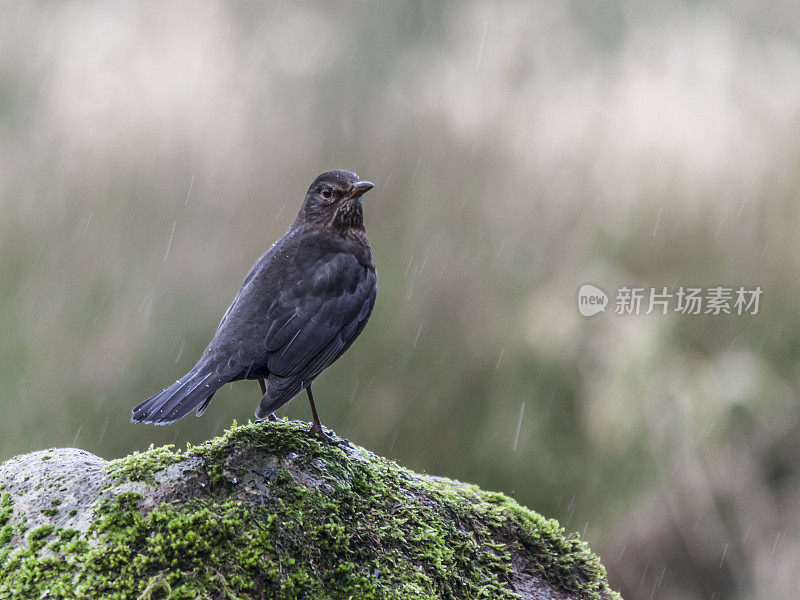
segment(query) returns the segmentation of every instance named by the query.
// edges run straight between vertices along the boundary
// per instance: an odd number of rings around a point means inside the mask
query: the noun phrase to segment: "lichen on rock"
[[[54,449],[11,459],[0,467],[0,598],[127,599],[388,599],[447,598],[616,599],[598,559],[578,537],[566,536],[558,524],[522,507],[508,497],[450,480],[416,474],[338,437],[330,444],[307,435],[307,424],[283,421],[235,426],[219,438],[181,450],[163,446],[108,462],[76,449]]]

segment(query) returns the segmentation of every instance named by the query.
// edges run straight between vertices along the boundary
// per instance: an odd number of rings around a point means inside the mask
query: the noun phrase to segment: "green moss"
[[[50,508],[46,509],[41,509],[40,513],[46,516],[50,516],[50,517],[54,516],[58,514],[58,510],[55,508]]]
[[[13,512],[13,505],[10,494],[4,492],[0,497],[0,525],[5,525],[9,520]]]
[[[33,530],[28,534],[28,539],[33,540],[40,540],[52,534],[56,526],[49,524],[48,525],[44,525]]]
[[[62,504],[62,500],[60,499],[54,499],[50,501],[53,506],[58,506]]]
[[[6,546],[11,540],[14,532],[14,528],[12,524],[8,524],[13,513],[13,505],[10,494],[4,492],[0,497],[0,549]]]
[[[558,524],[530,512],[503,495],[483,492],[472,486],[420,476],[362,450],[322,443],[306,434],[306,425],[282,422],[234,427],[222,437],[182,451],[156,447],[109,464],[110,486],[87,534],[41,526],[28,535],[28,546],[14,551],[0,550],[0,597],[36,598],[49,589],[49,598],[168,599],[210,598],[337,599],[517,598],[510,588],[511,553],[518,550],[534,557],[542,576],[581,599],[616,598],[608,588],[603,567],[580,540],[565,537]],[[143,512],[138,493],[114,493],[113,485],[129,480],[156,483],[156,474],[171,464],[193,456],[202,458],[199,476],[210,483],[196,497]],[[269,489],[252,500],[237,491],[238,478],[248,473],[231,473],[226,462],[232,451],[243,449],[280,459],[261,462],[257,474]],[[299,474],[313,476],[314,483],[294,479]],[[0,507],[12,506],[4,494]],[[518,540],[512,548],[502,540]],[[45,538],[53,540],[44,553]]]
[[[105,470],[110,476],[109,481],[105,487],[109,487],[114,483],[127,480],[132,481],[142,481],[148,483],[154,483],[154,474],[173,464],[180,462],[183,458],[180,451],[175,451],[171,445],[156,448],[152,444],[145,453],[135,452],[125,457],[109,462]]]
[[[560,588],[580,593],[592,598],[602,598],[608,591],[606,580],[607,574],[598,557],[591,552],[587,544],[579,539],[576,534],[566,535],[565,530],[554,520],[549,520],[521,506],[513,500],[501,494],[481,491],[480,495],[484,503],[476,510],[489,522],[496,523],[502,528],[510,528],[519,547],[532,557],[537,568],[548,575],[548,579]]]

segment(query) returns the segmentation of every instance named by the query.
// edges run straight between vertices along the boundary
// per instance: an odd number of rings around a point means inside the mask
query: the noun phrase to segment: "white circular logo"
[[[608,302],[608,295],[600,288],[591,284],[583,284],[578,291],[578,308],[581,315],[588,317],[592,316],[600,312],[604,312]]]

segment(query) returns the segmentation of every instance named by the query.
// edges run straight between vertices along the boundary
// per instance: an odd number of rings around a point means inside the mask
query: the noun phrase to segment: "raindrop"
[[[102,442],[106,433],[107,428],[110,421],[110,417],[108,417],[105,422],[101,435],[98,442]]]
[[[266,49],[268,41],[269,41],[271,32],[268,31],[265,35],[264,38],[258,61],[260,64],[263,60],[263,59]]]
[[[356,380],[355,383],[354,388],[351,394],[350,401],[351,406],[355,401],[356,395],[358,391],[360,383],[360,380]]]
[[[395,446],[398,437],[399,431],[396,430],[393,435],[390,445],[388,449],[388,453],[390,454],[393,450]]]
[[[90,225],[92,221],[93,216],[93,212],[90,212],[86,222],[82,231],[82,235],[85,236]]]
[[[703,514],[700,514],[695,524],[693,531],[695,531],[698,529],[703,517]]]
[[[22,2],[18,11],[17,17],[14,24],[14,29],[17,26],[21,19],[23,14],[26,7],[26,3]]]
[[[551,152],[550,153],[549,158],[552,159],[559,145],[560,141],[560,136],[557,136],[555,139],[551,148]]]
[[[80,426],[73,441],[73,447],[76,445],[77,441],[82,429],[82,426]]]
[[[477,71],[480,67],[483,55],[486,36],[488,25],[488,20],[485,20],[481,41],[478,58],[476,64],[476,69]]]
[[[412,298],[415,284],[417,277],[419,274],[420,270],[415,268],[412,274],[407,288],[406,295],[406,301],[410,302]]]
[[[100,317],[103,313],[103,309],[107,300],[108,296],[107,296],[103,298],[103,299],[96,315],[92,322],[92,327],[96,324]]]
[[[524,413],[525,405],[525,401],[523,401],[521,405],[518,422],[516,430],[516,433],[514,442],[513,451],[516,452],[520,433]],[[574,496],[573,499],[574,501]]]
[[[557,173],[554,180],[554,188],[552,189],[556,190],[560,187],[564,179],[566,173],[566,169],[563,169]]]
[[[154,290],[145,297],[140,306],[137,312],[142,315],[142,324],[143,328],[147,328],[149,321],[151,311],[152,307],[152,301],[154,297]]]
[[[413,343],[412,348],[416,346],[420,337],[422,328],[422,324],[420,324],[417,334]]]
[[[505,349],[506,348],[502,349],[496,362],[495,370],[499,369],[500,364],[504,355]]]
[[[185,200],[185,207],[189,205],[188,204],[193,185],[195,178],[196,172],[193,172],[191,179],[190,184]]]
[[[663,204],[659,209],[659,210],[654,228],[653,232],[651,237],[655,238],[659,225],[663,209]]]
[[[718,568],[722,568],[723,563],[727,552],[728,546],[728,544],[725,544],[723,550],[722,556]]]
[[[221,52],[220,51],[219,59],[222,59],[224,57],[228,42],[231,29],[231,25],[229,22],[228,27],[225,36],[225,37]]]
[[[743,212],[747,203],[748,203],[749,199],[747,196],[743,201],[740,207],[740,209],[737,215],[737,219],[741,218]]]
[[[407,277],[409,273],[414,259],[414,255],[412,254],[409,261],[406,271],[404,276]]]
[[[722,228],[725,221],[726,216],[724,214],[719,224],[713,237],[715,239],[717,238]]]
[[[176,227],[176,222],[174,222],[173,225],[170,236],[167,248],[164,255],[163,260],[165,262],[167,261],[173,239]]]
[[[649,568],[649,562],[646,566],[640,581],[639,584],[640,586],[644,583],[647,572]]]
[[[429,18],[423,30],[421,35],[424,36],[428,29],[432,21],[432,18]]]
[[[569,503],[565,519],[564,519],[562,524],[565,528],[569,523],[574,513],[575,496],[573,495]]]
[[[417,163],[412,174],[411,178],[414,179],[420,166],[422,158],[422,155],[419,155]]]
[[[178,362],[182,355],[184,351],[186,343],[186,340],[183,340],[180,347],[174,363],[178,363]]]
[[[661,573],[656,579],[654,583],[653,587],[651,591],[650,598],[652,600],[654,596],[656,590],[659,585],[660,585],[664,575],[666,568],[666,562]]]
[[[771,553],[774,554],[779,545],[784,534],[783,530],[779,532],[777,536],[774,544]]]

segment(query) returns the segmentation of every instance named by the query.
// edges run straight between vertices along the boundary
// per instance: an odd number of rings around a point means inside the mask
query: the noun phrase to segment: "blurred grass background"
[[[627,599],[786,599],[797,593],[800,556],[800,305],[800,239],[800,5],[792,2],[459,2],[27,2],[7,0],[0,13],[0,458],[48,446],[76,445],[110,459],[155,444],[203,440],[251,417],[259,397],[257,382],[241,382],[220,391],[205,416],[162,428],[130,425],[129,409],[190,369],[251,265],[290,226],[309,181],[326,168],[350,168],[379,186],[365,199],[367,226],[379,272],[379,299],[369,325],[353,348],[314,385],[323,422],[345,437],[413,468],[503,491],[583,535],[603,558],[613,584]],[[588,281],[613,293],[618,286],[762,286],[761,310],[756,316],[579,316],[576,289]],[[287,417],[309,419],[305,398],[283,410]]]

